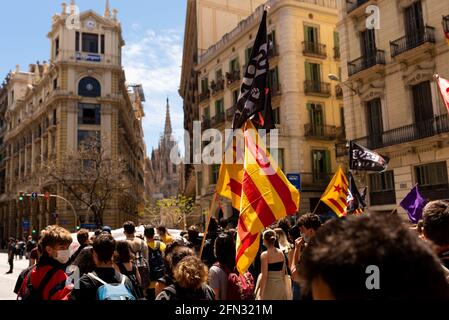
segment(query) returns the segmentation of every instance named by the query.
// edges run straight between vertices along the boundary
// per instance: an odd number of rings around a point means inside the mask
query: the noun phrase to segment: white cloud
[[[182,56],[182,32],[174,29],[158,31],[148,30],[143,33],[139,40],[129,42],[123,51],[123,63],[128,83],[142,83],[146,97],[145,110],[146,116],[143,121],[143,126],[148,152],[151,152],[151,147],[157,147],[160,135],[164,129],[166,109],[166,98],[170,97],[171,117],[173,130],[180,131],[183,127],[183,116],[182,101],[178,93],[179,84],[181,72]]]

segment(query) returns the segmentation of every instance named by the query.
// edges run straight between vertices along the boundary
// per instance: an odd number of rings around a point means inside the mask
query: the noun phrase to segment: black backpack
[[[45,275],[41,280],[38,289],[33,287],[31,279],[31,275],[36,266],[33,266],[29,271],[26,277],[26,281],[24,289],[19,291],[20,292],[17,298],[18,300],[27,301],[43,301],[42,293],[45,287],[48,283],[52,277],[58,270],[58,268],[51,268]]]
[[[165,275],[165,266],[164,259],[162,253],[160,249],[161,242],[159,241],[155,241],[155,250],[148,246],[149,250],[149,258],[150,280],[152,281],[156,281],[161,278]]]

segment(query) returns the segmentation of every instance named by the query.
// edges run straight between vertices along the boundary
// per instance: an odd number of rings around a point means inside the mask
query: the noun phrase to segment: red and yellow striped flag
[[[237,268],[240,273],[246,272],[253,261],[258,251],[260,239],[260,233],[266,228],[276,221],[288,215],[296,214],[299,209],[300,193],[287,179],[281,170],[273,160],[267,151],[264,143],[257,132],[250,120],[246,123],[245,136],[245,153],[240,210],[240,216],[238,226],[236,248],[237,246],[236,258]]]
[[[325,192],[321,198],[321,201],[327,205],[331,209],[335,212],[337,216],[341,218],[346,215],[347,204],[347,200],[349,193],[348,181],[341,167],[340,167],[335,174],[332,180],[328,186]]]

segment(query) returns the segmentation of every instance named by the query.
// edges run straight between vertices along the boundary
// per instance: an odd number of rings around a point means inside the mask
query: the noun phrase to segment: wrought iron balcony
[[[330,83],[307,80],[304,83],[304,90],[306,94],[316,94],[320,95],[329,96],[331,95]]]
[[[235,83],[235,82],[240,80],[240,71],[238,70],[232,70],[234,71],[227,72],[226,75],[227,85],[229,86]]]
[[[385,51],[381,50],[377,50],[375,53],[365,56],[363,56],[359,58],[348,63],[348,72],[349,76],[351,76],[358,73],[362,71],[370,68],[376,65],[385,65]]]
[[[306,55],[311,55],[323,58],[327,57],[326,49],[326,45],[320,43],[308,41],[304,41],[303,44],[303,54]]]
[[[224,79],[220,78],[222,79],[218,79],[215,83],[215,81],[212,81],[210,86],[212,90],[212,94],[214,94],[214,95],[223,91],[224,89]]]
[[[359,143],[370,149],[376,149],[413,141],[431,137],[443,133],[449,133],[449,123],[448,114],[444,114],[425,121],[419,122],[377,134],[372,134],[369,136],[355,140],[355,142]]]
[[[207,100],[210,99],[210,92],[208,89],[207,91],[200,94],[199,95],[199,102],[202,102]]]
[[[333,48],[334,54],[334,59],[339,60],[341,56],[340,53],[340,47],[335,47]]]
[[[314,139],[323,140],[335,140],[337,137],[337,130],[336,126],[323,125],[305,124],[305,137]]]
[[[370,0],[347,0],[346,3],[347,13],[349,13],[353,11],[364,4],[368,2]]]
[[[410,50],[418,47],[426,43],[435,43],[435,28],[429,26],[425,26],[424,30],[414,32],[398,39],[390,42],[391,52],[391,56],[394,57],[399,55]]]
[[[211,126],[214,127],[218,126],[225,122],[225,112],[221,112],[212,117],[211,124]]]

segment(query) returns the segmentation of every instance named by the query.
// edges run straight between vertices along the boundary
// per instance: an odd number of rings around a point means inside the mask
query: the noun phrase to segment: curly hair
[[[318,230],[322,224],[319,216],[315,214],[311,213],[307,213],[302,216],[298,219],[297,226],[299,227],[303,226],[304,228],[309,229]]]
[[[431,202],[426,205],[423,211],[423,230],[425,237],[429,239],[437,245],[440,246],[445,246],[449,245],[449,202],[440,200]]]
[[[40,244],[44,251],[45,254],[45,250],[46,246],[53,247],[60,245],[70,245],[72,242],[72,238],[70,232],[64,228],[59,226],[53,225],[54,226],[49,226],[42,230],[40,236]]]
[[[208,269],[206,265],[198,258],[194,256],[189,256],[182,259],[176,266],[174,272],[174,278],[176,282],[180,287],[188,289],[197,289],[207,282],[208,278]]]

